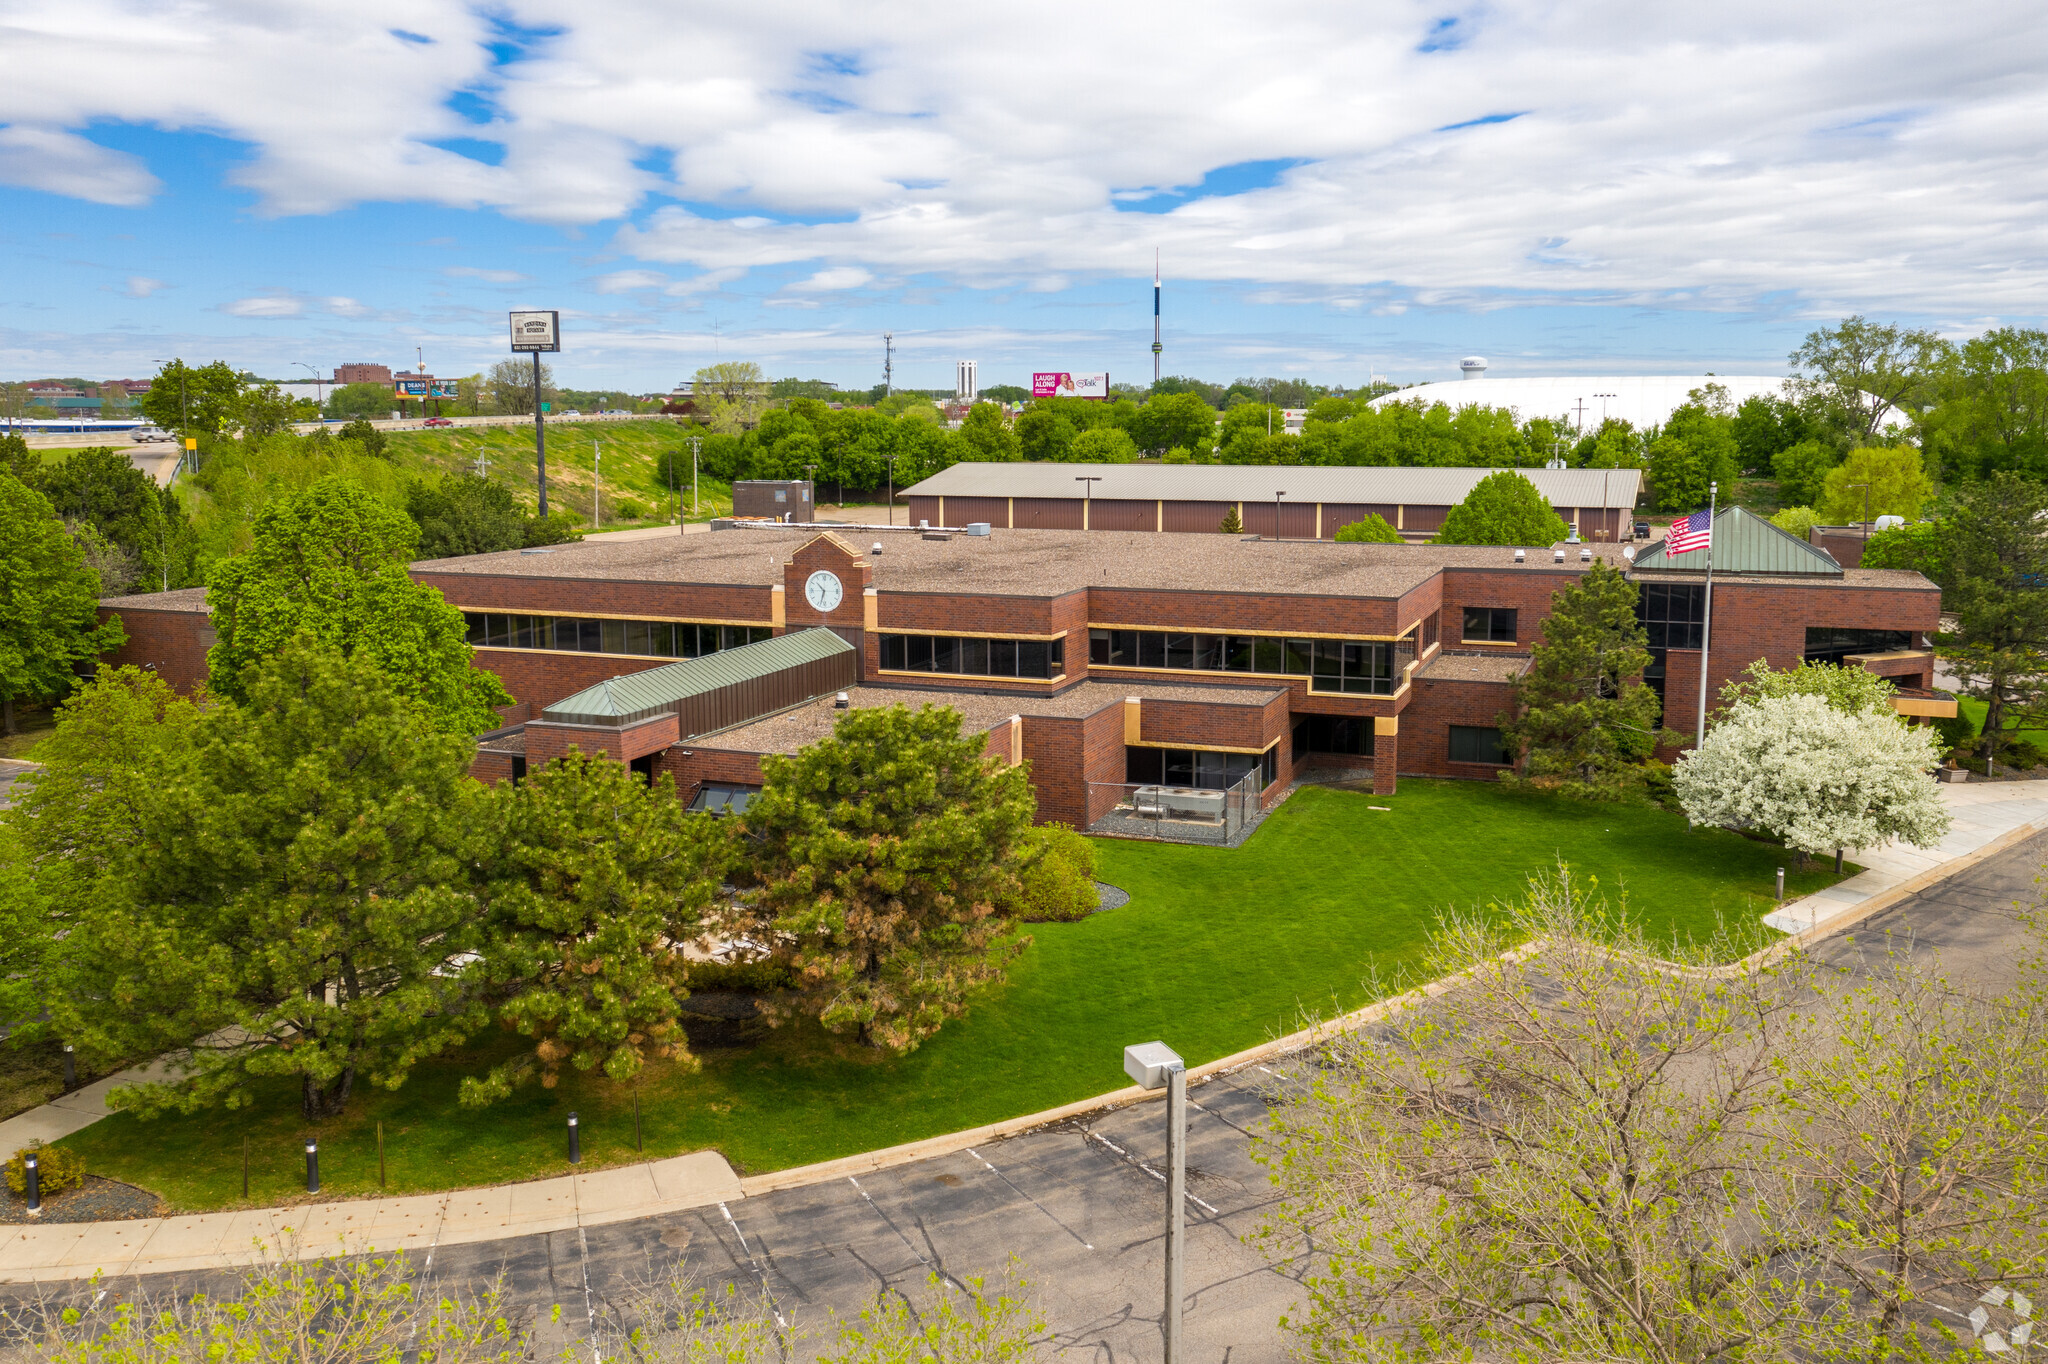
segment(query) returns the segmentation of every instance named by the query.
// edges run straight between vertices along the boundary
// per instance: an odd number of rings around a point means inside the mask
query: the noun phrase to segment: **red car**
[[[423,427],[451,427],[455,424],[451,419],[444,417],[429,417],[424,420]]]

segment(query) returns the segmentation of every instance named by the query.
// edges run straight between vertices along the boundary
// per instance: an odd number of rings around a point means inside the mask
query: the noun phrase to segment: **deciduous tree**
[[[988,755],[984,735],[960,733],[960,714],[948,707],[896,707],[850,710],[831,736],[792,755],[762,758],[766,788],[744,815],[757,884],[744,896],[739,926],[789,968],[798,986],[778,1014],[816,1017],[829,1032],[851,1034],[863,1045],[900,1053],[910,1051],[963,1008],[970,988],[1001,977],[1005,962],[1021,949],[1000,909],[1017,898],[1013,853],[1029,825],[1034,803],[1025,770]]]
[[[226,361],[216,361],[202,367],[189,367],[180,359],[164,364],[137,405],[151,422],[168,431],[202,433],[215,436],[230,435],[241,426],[244,380]]]
[[[15,704],[18,699],[53,700],[67,693],[77,683],[77,666],[121,646],[127,638],[116,616],[98,620],[99,582],[46,498],[0,471],[0,704],[6,734],[16,734]]]
[[[1364,518],[1345,524],[1336,532],[1335,541],[1342,543],[1381,543],[1394,544],[1403,543],[1403,536],[1378,513],[1368,513]]]
[[[1821,397],[1844,413],[1852,414],[1857,438],[1865,441],[1877,435],[1888,414],[1897,408],[1909,414],[1928,398],[1931,381],[1947,359],[1947,346],[1935,332],[1870,322],[1859,315],[1811,332],[1788,359],[1796,375],[1787,387],[1800,397]]]
[[[1862,522],[1867,507],[1869,516],[1896,515],[1913,520],[1934,493],[1933,484],[1924,471],[1920,451],[1908,445],[1886,447],[1866,446],[1851,451],[1841,463],[1823,475],[1820,515],[1832,524]]]
[[[511,702],[495,675],[471,668],[464,617],[434,589],[412,582],[405,569],[418,550],[418,529],[405,514],[376,499],[348,479],[329,477],[306,491],[270,502],[255,518],[253,548],[214,569],[209,600],[218,637],[208,656],[210,686],[220,695],[239,701],[248,696],[246,677],[294,636],[307,631],[351,657],[360,653],[380,668],[400,695],[420,705],[443,732],[468,735],[496,727],[494,708]]]
[[[1017,435],[1008,422],[1001,408],[993,403],[977,403],[970,410],[956,436],[964,459],[982,462],[1012,462],[1022,459],[1022,450]]]
[[[535,1051],[463,1082],[463,1102],[474,1105],[507,1095],[521,1080],[536,1075],[551,1088],[563,1063],[622,1082],[635,1076],[648,1055],[690,1060],[677,1013],[684,996],[682,944],[696,937],[726,867],[729,826],[712,815],[686,813],[668,776],[651,787],[626,766],[603,756],[574,755],[548,764],[519,784],[494,788],[492,829],[498,845],[488,873],[486,943],[477,973],[499,1018],[537,1041]]]
[[[1481,479],[1461,503],[1451,509],[1433,542],[1441,544],[1546,546],[1566,539],[1569,529],[1547,500],[1525,476],[1511,470],[1503,470]]]
[[[1720,699],[1723,708],[1770,698],[1799,695],[1818,696],[1835,709],[1847,714],[1892,716],[1894,688],[1889,681],[1860,667],[1847,667],[1821,662],[1803,662],[1783,670],[1773,670],[1763,659],[1757,659],[1739,676],[1721,688]]]
[[[1683,754],[1674,775],[1675,791],[1689,820],[1695,824],[1759,830],[1782,838],[1786,846],[1806,855],[1877,846],[1895,837],[1920,847],[1932,846],[1947,832],[1951,819],[1928,775],[1940,760],[1932,730],[1907,726],[1887,713],[1837,710],[1826,696],[1811,693],[1765,696],[1732,705],[1700,746]]]

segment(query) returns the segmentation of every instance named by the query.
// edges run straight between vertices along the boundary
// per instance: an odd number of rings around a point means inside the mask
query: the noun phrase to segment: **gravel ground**
[[[1096,913],[1119,908],[1129,903],[1130,897],[1126,890],[1098,881],[1094,883],[1098,891],[1100,902]]]
[[[39,1216],[31,1217],[22,1198],[0,1183],[0,1224],[20,1224],[32,1222],[47,1224],[126,1220],[154,1217],[162,1213],[162,1203],[158,1196],[135,1186],[88,1174],[81,1186],[44,1199]]]

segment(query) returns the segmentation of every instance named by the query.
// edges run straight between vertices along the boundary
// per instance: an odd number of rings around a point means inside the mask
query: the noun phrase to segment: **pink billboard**
[[[1034,373],[1032,377],[1032,394],[1033,398],[1072,397],[1091,399],[1108,399],[1110,392],[1108,373],[1074,375],[1066,372]]]

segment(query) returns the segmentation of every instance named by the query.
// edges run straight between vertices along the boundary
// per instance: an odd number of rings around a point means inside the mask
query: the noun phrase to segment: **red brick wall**
[[[851,545],[826,532],[799,547],[784,567],[784,606],[787,628],[791,632],[815,626],[828,626],[857,633],[864,628],[865,590],[873,585],[873,569],[867,558]],[[840,604],[828,614],[815,610],[805,598],[805,586],[812,573],[823,570],[833,573],[841,583],[843,594]]]
[[[754,585],[680,584],[415,571],[414,580],[439,589],[447,601],[462,608],[570,616],[639,616],[652,618],[739,621],[768,625],[772,612],[770,588]]]
[[[673,714],[663,714],[620,729],[598,726],[566,724],[544,721],[529,722],[524,729],[526,757],[531,771],[574,750],[587,755],[604,753],[622,764],[667,748],[678,740],[678,720]]]
[[[599,682],[657,667],[675,661],[567,651],[530,651],[478,648],[473,654],[473,666],[496,673],[516,702],[531,706],[529,716],[537,716],[544,708]],[[507,720],[529,717],[506,715]]]
[[[1246,594],[1097,587],[1090,590],[1089,620],[1110,624],[1165,629],[1233,631],[1279,635],[1306,629],[1325,634],[1398,635],[1396,602],[1388,600],[1273,594]],[[1309,548],[1304,553],[1330,553],[1334,551]]]
[[[1550,611],[1554,595],[1575,583],[1582,572],[1575,564],[1568,568],[1552,567],[1547,552],[1541,552],[1542,562],[1538,567],[1537,551],[1531,551],[1531,564],[1519,569],[1495,570],[1447,569],[1442,576],[1442,603],[1444,612],[1440,625],[1440,639],[1448,648],[1461,648],[1464,607],[1510,608],[1517,611],[1516,647],[1478,646],[1486,652],[1527,652],[1541,637],[1541,621]]]
[[[1402,774],[1492,780],[1501,768],[1491,764],[1454,763],[1449,760],[1449,730],[1452,725],[1495,727],[1501,714],[1512,710],[1513,690],[1509,683],[1446,679],[1421,679],[1415,684],[1414,699],[1400,717],[1399,769]],[[1386,736],[1379,736],[1378,743],[1385,743]]]
[[[674,779],[678,799],[686,805],[692,801],[703,783],[715,782],[755,786],[764,784],[758,754],[729,750],[708,749],[701,747],[677,745],[666,749],[656,764],[656,776],[667,775]]]
[[[494,783],[510,781],[514,773],[514,760],[516,755],[507,752],[491,750],[479,750],[470,766],[469,776],[483,782]]]
[[[942,674],[880,674],[880,635],[872,631],[865,640],[864,676],[888,686],[973,687],[977,689],[1043,695],[1087,676],[1087,592],[1079,591],[1052,598],[884,592],[877,596],[878,632],[887,633],[923,631],[938,634],[963,632],[990,635],[1053,635],[1066,630],[1063,646],[1063,682]]]
[[[1141,739],[1151,744],[1205,748],[1227,748],[1261,751],[1287,730],[1288,705],[1283,697],[1264,707],[1153,699],[1144,700],[1140,705]]]
[[[206,654],[216,635],[209,615],[203,612],[146,610],[119,606],[100,608],[99,617],[118,616],[129,638],[122,648],[102,657],[107,665],[128,665],[152,670],[178,692],[189,693],[207,678]]]

